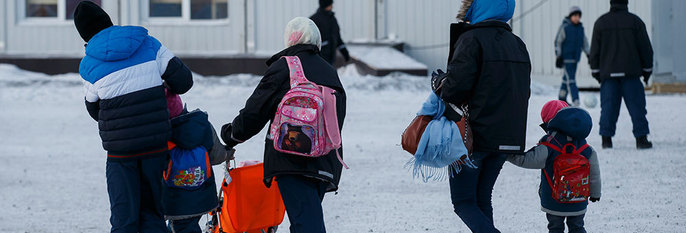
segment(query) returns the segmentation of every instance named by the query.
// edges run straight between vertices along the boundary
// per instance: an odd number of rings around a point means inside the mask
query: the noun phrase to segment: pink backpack
[[[296,56],[284,56],[288,64],[290,72],[290,89],[282,99],[278,106],[274,119],[270,128],[270,132],[276,151],[308,157],[320,157],[328,154],[331,150],[335,150],[339,161],[348,170],[348,166],[343,162],[338,150],[341,146],[341,140],[336,109],[336,103],[335,90],[324,86],[318,85],[308,80],[304,75],[300,59]]]

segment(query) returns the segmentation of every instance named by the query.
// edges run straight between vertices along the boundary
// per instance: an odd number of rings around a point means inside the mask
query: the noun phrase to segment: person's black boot
[[[641,137],[637,137],[636,140],[636,145],[637,149],[649,149],[653,147],[652,142],[648,141],[647,136],[643,136]]]
[[[610,137],[602,136],[602,148],[604,149],[609,148],[613,148],[612,138]]]

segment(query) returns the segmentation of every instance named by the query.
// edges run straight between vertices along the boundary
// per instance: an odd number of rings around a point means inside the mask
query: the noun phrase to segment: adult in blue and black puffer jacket
[[[167,143],[171,135],[171,128],[165,95],[164,86],[168,86],[170,91],[179,94],[184,93],[192,87],[192,76],[190,70],[164,46],[154,38],[148,35],[146,28],[131,26],[114,26],[106,12],[93,2],[83,1],[77,7],[74,14],[74,23],[82,38],[87,42],[86,55],[81,61],[79,72],[84,80],[86,94],[85,99],[86,107],[91,117],[98,122],[103,147],[108,153],[106,172],[108,191],[110,198],[112,232],[166,232],[161,206],[162,174],[168,152]]]

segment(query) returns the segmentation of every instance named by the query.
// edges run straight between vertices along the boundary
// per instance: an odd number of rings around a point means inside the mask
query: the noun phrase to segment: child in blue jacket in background
[[[563,69],[564,74],[559,94],[559,100],[566,101],[569,94],[573,100],[569,103],[576,107],[580,106],[579,95],[579,91],[576,82],[576,78],[577,66],[580,60],[582,50],[587,56],[590,52],[588,40],[584,32],[584,27],[580,21],[582,13],[578,6],[571,7],[569,15],[565,17],[561,25],[558,30],[555,41],[556,67]]]
[[[552,198],[552,189],[546,178],[546,173],[552,176],[553,172],[553,160],[562,153],[540,144],[521,155],[509,155],[508,161],[520,167],[534,169],[542,169],[540,186],[539,193],[542,209],[546,214],[548,221],[548,228],[550,233],[563,233],[565,228],[564,224],[565,218],[570,233],[586,233],[583,219],[585,215],[588,201],[584,201],[576,203],[562,203]],[[548,102],[544,107],[541,114],[543,122],[542,126],[547,133],[539,142],[544,143],[549,143],[560,148],[569,143],[573,144],[576,148],[580,148],[586,144],[585,138],[589,135],[592,127],[591,117],[585,110],[573,107],[568,107],[566,102],[558,100]],[[580,154],[588,159],[590,167],[590,200],[594,202],[599,201],[601,196],[601,180],[598,160],[596,152],[590,147],[583,150]]]

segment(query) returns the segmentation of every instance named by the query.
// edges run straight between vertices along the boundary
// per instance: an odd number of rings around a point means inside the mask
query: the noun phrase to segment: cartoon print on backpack
[[[281,149],[289,151],[293,151],[299,153],[310,154],[312,149],[312,140],[310,135],[313,134],[313,129],[309,126],[294,126],[284,123],[281,128],[282,132],[282,138],[280,138],[281,144]],[[304,132],[309,132],[309,135]]]

